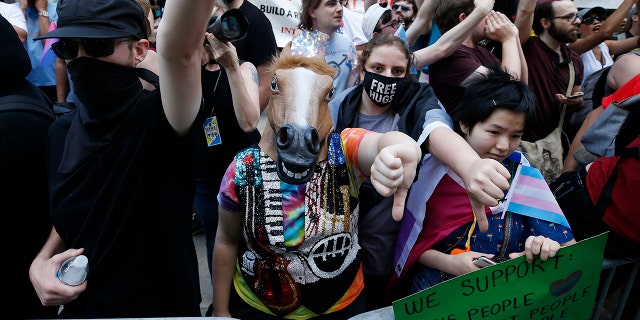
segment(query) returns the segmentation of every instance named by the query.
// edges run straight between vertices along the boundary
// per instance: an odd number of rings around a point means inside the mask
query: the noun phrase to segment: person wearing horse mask
[[[505,168],[497,161],[480,158],[467,142],[452,130],[453,124],[428,83],[418,83],[410,72],[412,56],[401,39],[391,34],[379,34],[372,38],[365,47],[358,62],[358,66],[362,82],[335,97],[329,104],[336,132],[357,127],[382,133],[397,130],[411,136],[421,147],[423,154],[430,153],[450,167],[461,176],[470,191],[470,198],[477,213],[482,205],[495,206],[509,185],[507,179],[509,175]],[[368,311],[386,306],[379,292],[384,292],[393,271],[394,246],[400,225],[390,214],[393,204],[393,198],[381,197],[368,182],[364,182],[359,190],[359,204],[360,208],[359,235],[361,246],[366,250],[363,268]],[[486,220],[480,223],[480,228],[487,227]]]

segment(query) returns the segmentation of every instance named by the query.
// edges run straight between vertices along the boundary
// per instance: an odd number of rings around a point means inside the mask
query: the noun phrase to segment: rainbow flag
[[[47,38],[49,39],[45,39],[45,41],[40,62],[41,66],[47,66],[55,62],[56,58],[56,57],[55,53],[51,49],[51,45],[59,40],[60,39],[54,38]],[[57,25],[55,21],[52,21],[48,30],[48,32],[50,32],[56,29]]]
[[[507,193],[505,207],[507,211],[532,217],[559,224],[570,229],[570,226],[554,196],[539,170],[531,166],[519,165],[512,182],[512,186]]]

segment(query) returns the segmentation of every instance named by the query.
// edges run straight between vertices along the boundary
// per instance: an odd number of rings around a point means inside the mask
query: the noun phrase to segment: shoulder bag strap
[[[568,66],[569,68],[569,80],[567,89],[565,95],[568,96],[571,94],[575,81],[575,71],[574,66],[572,60],[569,60]],[[558,127],[562,128],[564,120],[566,113],[567,106],[563,102],[562,107],[561,115]]]

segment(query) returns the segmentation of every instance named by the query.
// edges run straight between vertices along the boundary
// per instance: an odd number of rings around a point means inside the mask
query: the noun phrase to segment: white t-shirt
[[[583,80],[593,73],[601,69],[613,65],[613,60],[610,54],[608,46],[603,42],[598,45],[598,46],[605,61],[603,65],[594,55],[592,50],[590,50],[580,55],[583,63]]]
[[[0,2],[0,15],[4,17],[10,24],[14,26],[22,29],[26,32],[27,31],[26,20],[24,14],[20,8],[8,3]]]
[[[342,26],[337,32],[342,34],[349,38],[356,46],[368,42],[363,32],[362,27],[363,13],[350,9],[346,7],[343,7],[343,21]]]

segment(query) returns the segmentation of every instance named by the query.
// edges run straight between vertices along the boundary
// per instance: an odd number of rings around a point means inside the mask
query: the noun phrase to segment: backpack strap
[[[616,156],[617,154],[623,158],[631,158],[640,159],[640,147],[628,147],[616,152]]]
[[[42,90],[29,83],[28,85],[34,87],[30,89],[40,93],[41,99],[22,94],[12,94],[0,97],[0,112],[21,111],[28,111],[40,114],[54,121],[56,117],[52,107],[52,102],[42,91]]]
[[[605,185],[602,190],[601,194],[596,204],[595,212],[599,217],[603,216],[609,203],[611,202],[612,198],[612,192],[614,187],[617,180],[619,164],[621,159],[627,158],[631,158],[640,159],[640,147],[630,147],[617,151],[616,150],[616,155],[620,157],[616,163]]]
[[[145,68],[138,68],[139,77],[153,85],[156,89],[159,89],[159,76],[153,72]]]
[[[618,160],[611,173],[605,185],[602,190],[595,207],[595,212],[596,216],[602,218],[605,212],[608,205],[611,201],[612,197],[612,192],[616,182],[618,174],[619,160]]]

